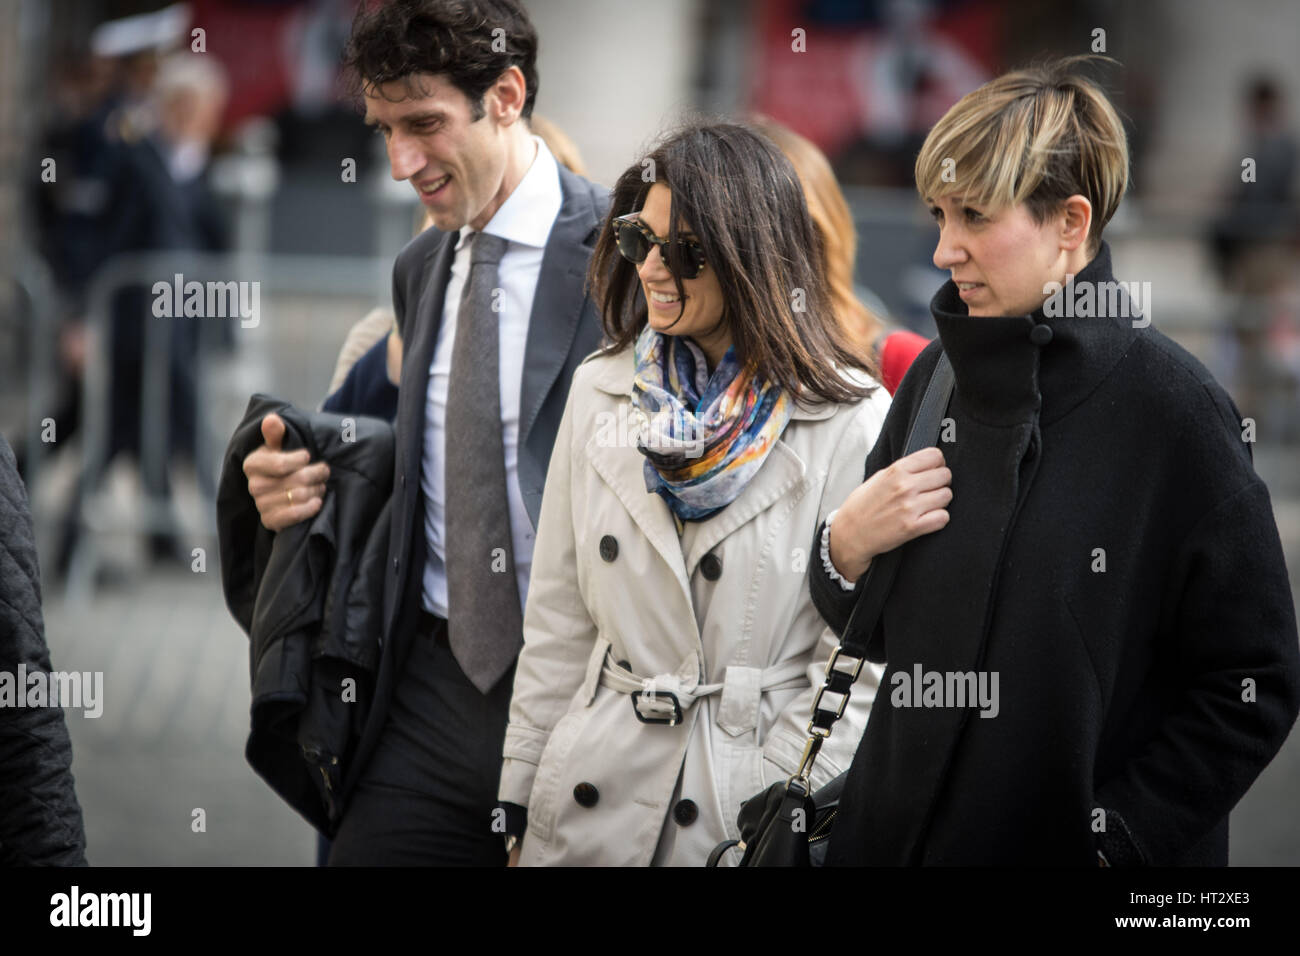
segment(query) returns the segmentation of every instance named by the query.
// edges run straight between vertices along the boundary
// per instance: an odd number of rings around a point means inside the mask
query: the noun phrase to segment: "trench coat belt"
[[[620,693],[637,694],[636,708],[644,716],[665,719],[680,718],[696,700],[721,693],[717,724],[733,736],[756,728],[759,703],[763,694],[776,690],[808,687],[807,660],[793,659],[765,668],[728,666],[722,682],[700,684],[678,672],[647,677],[636,675],[612,660],[612,650],[606,649],[599,673],[599,683]]]

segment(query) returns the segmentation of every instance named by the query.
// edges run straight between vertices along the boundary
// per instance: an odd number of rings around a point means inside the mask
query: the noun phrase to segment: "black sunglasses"
[[[633,217],[638,214],[632,213],[612,220],[618,250],[627,260],[636,265],[642,264],[648,256],[651,246],[658,246],[665,267],[683,279],[695,279],[705,268],[705,259],[702,247],[694,240],[669,240],[656,236],[643,224]],[[674,260],[680,265],[677,269],[672,266]]]

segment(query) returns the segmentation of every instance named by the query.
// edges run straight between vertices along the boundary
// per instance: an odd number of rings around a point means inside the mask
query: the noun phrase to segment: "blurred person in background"
[[[1295,239],[1298,225],[1295,193],[1298,152],[1295,134],[1288,128],[1286,103],[1279,81],[1272,76],[1258,76],[1250,81],[1243,92],[1242,102],[1246,125],[1243,155],[1255,161],[1250,175],[1239,165],[1233,167],[1234,188],[1224,213],[1213,225],[1212,244],[1221,277],[1228,286],[1249,290],[1260,285],[1259,271],[1276,270],[1276,264],[1255,262],[1259,255],[1278,245],[1284,246]]]
[[[842,329],[826,286],[820,245],[793,168],[773,143],[748,126],[696,124],[674,134],[621,175],[588,273],[610,345],[583,363],[575,375],[547,479],[504,754],[500,794],[505,809],[526,808],[527,826],[517,861],[525,865],[703,865],[718,842],[735,837],[739,804],[799,768],[813,693],[835,643],[808,597],[804,565],[791,557],[828,508],[859,481],[861,459],[875,440],[890,401]],[[839,733],[822,748],[813,786],[823,784],[846,766],[872,706],[870,692],[853,695]],[[636,436],[621,423],[638,420],[645,423]],[[805,309],[791,304],[803,289]]]
[[[80,429],[87,343],[85,326],[86,298],[92,277],[114,252],[111,241],[114,194],[120,189],[121,167],[130,145],[153,130],[157,123],[157,102],[153,95],[161,55],[182,37],[184,22],[173,8],[100,24],[91,36],[89,49],[59,65],[54,82],[54,108],[40,153],[54,161],[54,181],[41,180],[33,195],[40,252],[50,267],[57,286],[59,327],[53,417],[61,442],[71,437]],[[27,475],[27,440],[15,442],[20,472]],[[66,565],[66,553],[54,563]]]
[[[545,142],[554,155],[557,161],[576,175],[586,177],[587,173],[586,165],[577,146],[564,130],[551,120],[539,114],[534,114],[530,123],[533,132]]]
[[[88,280],[111,252],[103,246],[122,144],[136,141],[157,127],[157,102],[154,95],[160,57],[183,38],[187,14],[177,6],[155,12],[102,23],[92,34],[88,50],[62,64],[56,74],[55,89],[56,113],[50,122],[42,154],[55,160],[57,177],[37,190],[34,203],[41,227],[41,247],[75,316],[83,312]]]
[[[830,562],[810,561],[812,597],[830,625],[843,631],[875,556],[906,548],[867,657],[888,663],[889,704],[877,703],[848,774],[828,850],[827,865],[1228,865],[1229,813],[1280,748],[1300,711],[1300,655],[1291,590],[1267,488],[1255,472],[1238,408],[1197,359],[1145,323],[1111,272],[1110,250],[1102,235],[1128,184],[1125,132],[1111,103],[1073,57],[1001,76],[959,100],[931,131],[916,161],[916,187],[940,228],[933,263],[952,275],[931,301],[940,338],[919,356],[865,465],[867,478],[816,533]],[[901,458],[907,428],[942,352],[955,372],[950,440]],[[942,694],[955,674],[984,682],[980,703]]]
[[[394,267],[394,311],[404,350],[397,401],[395,472],[382,645],[375,696],[362,737],[344,772],[342,817],[331,849],[330,864],[504,865],[510,831],[496,826],[500,758],[543,483],[573,370],[600,342],[599,318],[584,290],[585,271],[608,200],[608,191],[567,171],[528,126],[537,90],[537,35],[522,6],[514,0],[397,0],[359,10],[344,58],[365,102],[367,120],[384,137],[393,178],[412,182],[434,223],[403,250]],[[328,491],[328,467],[300,452],[283,452],[284,421],[268,415],[261,426],[267,442],[243,461],[249,489],[266,529],[277,532],[317,515]]]
[[[813,222],[823,247],[827,283],[833,309],[839,321],[856,345],[871,357],[871,372],[878,376],[892,397],[915,358],[930,341],[912,332],[891,327],[858,299],[853,290],[857,243],[856,229],[847,202],[826,156],[810,141],[768,117],[756,116],[750,121],[781,149],[798,174]]]
[[[1233,167],[1234,188],[1221,215],[1211,226],[1211,247],[1222,282],[1238,299],[1227,321],[1233,344],[1234,390],[1241,406],[1275,436],[1286,440],[1289,431],[1300,429],[1296,405],[1300,365],[1300,319],[1296,306],[1296,277],[1300,269],[1300,215],[1297,210],[1297,169],[1300,157],[1295,134],[1288,128],[1286,102],[1278,79],[1265,75],[1252,79],[1244,89],[1243,102],[1247,125],[1243,156],[1253,161],[1253,170]]]
[[[160,64],[152,93],[153,119],[119,127],[101,232],[100,266],[124,253],[175,251],[217,252],[228,247],[228,226],[205,175],[228,91],[223,69],[210,57],[178,52]],[[109,427],[102,469],[124,452],[140,458],[143,379],[147,375],[144,333],[145,323],[152,320],[150,283],[123,289],[112,300],[109,335]],[[170,321],[170,349],[166,356],[170,384],[169,409],[158,414],[168,431],[164,459],[180,454],[194,459],[199,410],[196,395],[201,323],[223,323],[224,333],[214,337],[228,342],[231,318],[177,316]],[[176,543],[177,521],[171,514],[167,528],[152,528],[148,536],[150,556],[189,562],[188,554]],[[155,468],[141,462],[141,481],[146,490],[170,512],[170,481],[166,459]],[[65,521],[58,559],[59,570],[67,569],[79,532],[76,504]],[[81,478],[81,498],[96,490],[104,475],[88,468]],[[211,475],[198,475],[211,492]]]

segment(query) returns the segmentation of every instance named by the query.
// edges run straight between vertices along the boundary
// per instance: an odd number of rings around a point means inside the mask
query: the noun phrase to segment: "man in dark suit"
[[[522,643],[522,610],[546,471],[573,370],[599,344],[600,320],[583,290],[586,266],[609,201],[607,191],[563,169],[528,127],[537,85],[535,31],[517,0],[399,0],[359,13],[344,57],[364,97],[367,121],[385,137],[393,178],[412,182],[435,224],[405,247],[394,267],[394,309],[405,346],[396,424],[397,441],[382,653],[373,706],[344,782],[345,809],[329,860],[333,864],[504,864],[506,820],[495,799],[515,658]],[[272,415],[262,422],[266,444],[244,460],[250,489],[266,527],[277,531],[317,514],[327,490],[328,468],[299,452],[280,452],[284,424]]]

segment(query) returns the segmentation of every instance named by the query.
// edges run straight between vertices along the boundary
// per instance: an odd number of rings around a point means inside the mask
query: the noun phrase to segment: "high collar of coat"
[[[630,346],[616,353],[597,352],[583,361],[592,361],[599,358],[606,358],[593,380],[594,386],[600,390],[612,395],[630,398],[635,374],[635,363],[634,350]],[[829,402],[806,403],[796,399],[791,417],[796,420],[820,420],[832,417],[840,406]],[[857,384],[871,384],[882,387],[863,372],[856,370],[846,370],[843,377]]]
[[[1121,289],[1113,309],[1106,295],[1093,295],[1091,308],[1053,308],[1072,314],[1046,316],[1046,303],[1030,315],[971,317],[953,281],[947,281],[934,296],[930,305],[943,346],[953,367],[958,395],[974,417],[991,425],[1008,425],[1031,420],[1036,414],[1043,425],[1065,416],[1095,389],[1125,353],[1135,337],[1132,303]],[[1104,283],[1114,283],[1109,246],[1103,241],[1098,253],[1065,290],[1076,297],[1086,284],[1096,291]],[[1035,328],[1044,325],[1051,334]]]

